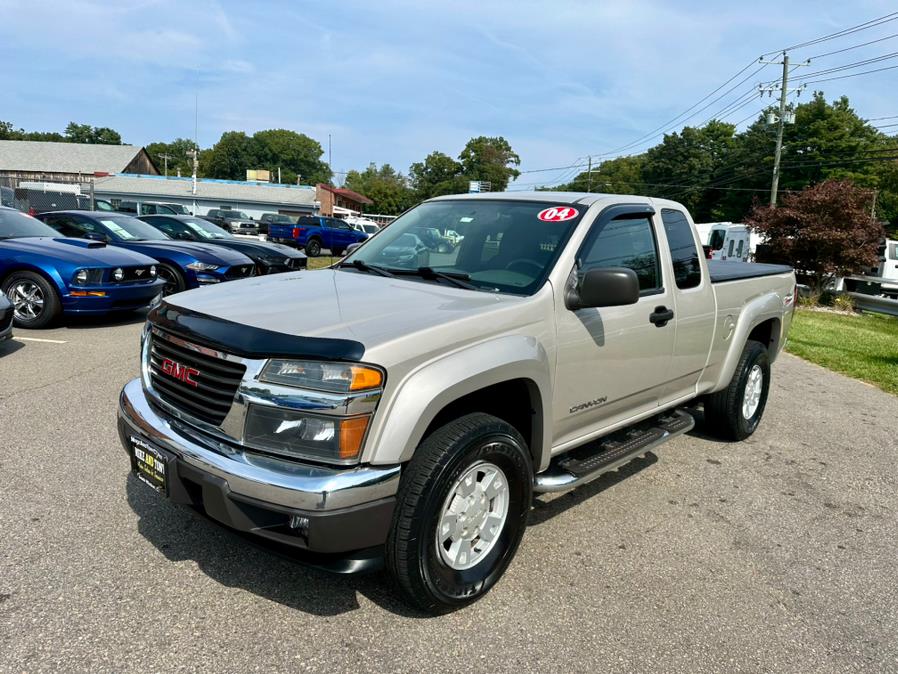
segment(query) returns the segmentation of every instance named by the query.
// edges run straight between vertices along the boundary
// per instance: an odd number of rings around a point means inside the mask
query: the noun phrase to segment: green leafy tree
[[[194,146],[194,141],[184,138],[178,138],[170,142],[155,142],[144,146],[156,166],[162,171],[166,163],[162,156],[166,154],[169,158],[167,162],[169,176],[177,175],[179,170],[182,176],[192,175],[192,160],[188,153]]]
[[[504,191],[507,187],[510,180],[519,176],[520,172],[515,168],[521,164],[520,158],[513,150],[509,142],[503,137],[491,137],[479,136],[468,141],[459,156],[463,173],[469,180],[486,181],[490,182],[492,191]]]
[[[94,144],[111,144],[118,145],[122,144],[122,139],[119,133],[107,127],[93,127],[88,124],[78,124],[74,122],[70,122],[65,129],[65,138],[68,142]]]
[[[219,140],[212,148],[204,167],[209,177],[222,179],[245,180],[247,169],[259,168],[262,159],[263,151],[256,139],[238,131],[230,131],[222,134]]]
[[[591,172],[585,171],[581,173],[570,182],[558,188],[564,191],[586,191],[616,194],[645,194],[645,187],[642,174],[645,162],[645,155],[634,155],[621,157],[605,161],[593,168]]]
[[[333,176],[330,167],[322,160],[323,150],[319,143],[306,135],[283,129],[273,129],[256,132],[253,137],[258,145],[258,158],[260,165],[254,168],[268,168],[276,178],[279,167],[281,171],[281,180],[285,183],[296,183],[298,176],[305,184],[314,184],[320,182],[329,182]]]
[[[461,164],[444,153],[434,151],[427,156],[424,161],[412,164],[409,170],[409,180],[418,200],[423,200],[434,196],[467,192],[468,188],[468,180],[462,173],[463,169]]]
[[[818,294],[833,277],[854,274],[876,265],[879,261],[878,247],[884,232],[882,227],[871,214],[873,192],[844,181],[823,181],[799,192],[785,194],[779,207],[755,206],[746,219],[748,226],[766,236],[765,246],[758,251],[758,261],[765,261],[765,251],[771,251],[777,260],[784,260],[793,266]]]
[[[372,162],[363,172],[353,170],[348,172],[345,178],[344,186],[371,199],[374,203],[368,210],[375,213],[394,215],[399,214],[415,203],[415,194],[402,174],[395,171],[389,164],[385,164],[379,168]]]

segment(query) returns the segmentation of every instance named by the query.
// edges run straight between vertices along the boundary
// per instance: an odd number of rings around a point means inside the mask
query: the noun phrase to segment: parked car
[[[263,213],[258,221],[260,233],[269,234],[269,227],[271,224],[292,225],[294,224],[295,220],[288,215],[273,213]]]
[[[295,225],[272,224],[269,229],[269,240],[292,244],[303,249],[309,257],[316,257],[321,254],[322,249],[327,249],[337,256],[342,255],[349,245],[366,240],[368,235],[355,230],[347,223],[340,219],[324,216],[300,216]]]
[[[181,204],[165,202],[151,201],[139,201],[126,200],[120,202],[118,208],[114,209],[119,212],[137,215],[139,210],[140,215],[162,214],[177,215],[189,215],[187,208]],[[97,210],[107,210],[104,208],[97,208]]]
[[[307,267],[307,256],[296,249],[282,244],[238,238],[225,230],[203,219],[192,216],[147,215],[140,218],[174,240],[198,241],[226,247],[244,254],[256,263],[256,273],[260,275],[300,270]]]
[[[157,270],[159,275],[165,282],[163,293],[167,295],[196,287],[249,277],[255,275],[255,265],[252,260],[239,252],[208,244],[169,240],[167,236],[147,223],[127,215],[85,211],[66,211],[39,216],[43,221],[65,236],[78,236],[105,242],[110,245],[142,253],[158,260]]]
[[[62,238],[57,231],[36,219],[13,209],[0,207],[0,289],[14,304],[14,319],[17,326],[25,328],[39,328],[49,326],[62,314],[101,314],[118,310],[130,310],[145,307],[163,290],[164,282],[157,278],[157,260],[143,254],[108,246],[104,243],[78,238]],[[0,317],[0,333],[5,324]]]
[[[6,296],[0,291],[0,342],[6,341],[12,337],[12,332],[14,316],[14,309],[12,304]]]
[[[112,212],[116,212],[115,206],[109,201],[105,199],[97,198],[94,201],[94,210],[99,211]]]
[[[235,234],[246,234],[255,235],[259,233],[259,228],[258,223],[241,211],[224,209],[212,209],[205,215],[201,217]]]
[[[0,186],[0,206],[4,206],[14,208],[15,206],[14,191],[12,188],[4,186]]]
[[[384,562],[407,601],[426,611],[441,612],[469,604],[488,591],[508,569],[523,536],[534,493],[574,489],[692,429],[696,422],[686,406],[702,405],[707,431],[734,442],[751,436],[762,421],[771,379],[771,367],[785,343],[796,300],[795,275],[788,266],[706,261],[687,210],[674,201],[626,195],[531,192],[438,197],[414,207],[336,266],[292,279],[261,278],[235,288],[185,293],[167,299],[149,314],[140,376],[126,385],[119,399],[119,435],[136,477],[164,496],[199,509],[220,523],[314,556],[341,571],[369,569]],[[438,267],[391,264],[400,241],[431,222],[449,222],[465,239]]]
[[[429,249],[416,234],[407,232],[395,238],[389,245],[384,247],[381,253],[383,263],[408,268],[415,268],[429,265]]]

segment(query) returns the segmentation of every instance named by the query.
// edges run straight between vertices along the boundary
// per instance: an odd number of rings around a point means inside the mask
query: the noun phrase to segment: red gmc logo
[[[161,368],[164,373],[170,376],[194,387],[198,387],[198,382],[193,377],[200,374],[199,370],[186,366],[167,358],[163,358]]]

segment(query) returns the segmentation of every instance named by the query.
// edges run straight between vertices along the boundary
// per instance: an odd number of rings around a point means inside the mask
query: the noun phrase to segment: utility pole
[[[588,159],[587,183],[587,193],[591,192],[591,156],[589,156]]]
[[[174,159],[174,157],[168,154],[161,154],[158,156],[164,160],[164,176],[167,177],[167,173],[168,167],[167,169],[169,159]]]
[[[786,111],[787,97],[790,92],[788,88],[788,80],[790,60],[787,51],[782,53],[782,61],[766,61],[759,59],[759,63],[773,63],[782,65],[782,80],[780,86],[780,98],[777,123],[777,134],[774,162],[769,205],[775,208],[777,199],[784,130],[785,123],[794,123],[794,114]],[[765,92],[772,94],[776,87],[761,88],[762,95]],[[796,67],[809,65],[810,60],[795,65]],[[793,91],[800,93],[806,85],[802,85]]]
[[[186,154],[192,158],[192,194],[196,196],[197,190],[197,183],[198,161],[198,152],[196,146],[190,150]]]

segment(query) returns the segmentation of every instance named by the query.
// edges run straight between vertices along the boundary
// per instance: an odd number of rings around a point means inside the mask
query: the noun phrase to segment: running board
[[[615,470],[635,458],[645,454],[672,438],[690,431],[695,425],[694,417],[682,410],[675,410],[650,419],[570,451],[553,459],[548,469],[535,477],[534,491],[538,493],[565,491],[587,483],[610,471]]]

